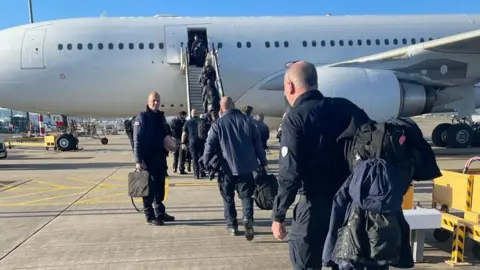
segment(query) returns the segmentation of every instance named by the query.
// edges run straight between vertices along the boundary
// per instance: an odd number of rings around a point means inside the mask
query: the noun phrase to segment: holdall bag
[[[132,205],[133,205],[135,209],[139,212],[144,211],[139,209],[138,209],[134,202],[133,198],[136,197],[145,197],[149,196],[150,190],[149,191],[149,186],[150,174],[146,171],[141,171],[135,170],[134,172],[130,172],[128,175],[128,194],[131,198]]]

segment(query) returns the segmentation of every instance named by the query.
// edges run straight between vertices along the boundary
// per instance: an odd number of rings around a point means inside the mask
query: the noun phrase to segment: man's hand
[[[143,163],[136,163],[136,169],[139,170],[144,170],[146,169],[146,165],[142,162]]]
[[[272,231],[275,238],[280,241],[283,241],[284,239],[287,235],[286,229],[283,223],[282,223],[274,221],[272,223]]]

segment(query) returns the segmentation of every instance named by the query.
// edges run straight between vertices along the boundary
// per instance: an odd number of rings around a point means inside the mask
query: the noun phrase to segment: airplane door
[[[174,64],[180,64],[180,60],[181,58],[180,56],[182,44],[185,48],[188,42],[188,35],[186,25],[175,25],[173,26],[165,26],[165,33],[166,53],[167,63]]]
[[[46,30],[40,29],[34,29],[30,30],[26,30],[24,35],[22,44],[21,61],[21,69],[41,69],[45,68],[43,55],[44,53],[44,43],[46,34]]]

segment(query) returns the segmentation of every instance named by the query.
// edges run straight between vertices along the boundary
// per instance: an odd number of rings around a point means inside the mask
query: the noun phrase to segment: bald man
[[[234,198],[236,189],[239,197],[242,201],[244,229],[245,237],[248,241],[252,241],[254,237],[254,223],[253,196],[255,184],[252,172],[259,168],[259,161],[261,166],[267,167],[267,163],[266,154],[263,148],[259,132],[255,125],[240,111],[235,109],[233,100],[229,97],[222,97],[220,105],[220,111],[223,116],[213,122],[210,128],[205,145],[205,150],[202,159],[206,166],[212,165],[215,156],[219,157],[221,166],[218,178],[220,193],[224,201],[224,215],[227,221],[227,230],[230,235],[238,235],[238,224]]]
[[[135,118],[133,126],[134,152],[135,163],[138,170],[146,170],[150,174],[151,180],[149,187],[150,192],[150,196],[143,198],[143,205],[147,223],[151,225],[159,226],[169,221],[174,221],[174,217],[167,214],[163,203],[165,191],[166,151],[174,151],[176,147],[175,142],[169,135],[168,127],[163,112],[158,110],[160,103],[160,94],[153,92],[148,95],[146,110],[142,112]]]
[[[272,231],[277,240],[283,240],[287,234],[284,226],[285,214],[294,201],[298,192],[301,198],[293,210],[294,216],[288,238],[291,264],[295,270],[322,269],[322,254],[329,228],[330,216],[334,196],[348,176],[349,166],[344,155],[344,142],[337,142],[337,138],[348,128],[352,118],[358,118],[365,122],[369,120],[365,112],[349,101],[342,98],[327,98],[323,96],[317,87],[317,73],[314,64],[302,61],[290,66],[286,72],[284,80],[284,94],[291,107],[290,111],[284,115],[280,145],[281,149],[279,158],[278,193],[275,199],[273,213]]]
[[[199,160],[203,152],[204,139],[199,136],[199,126],[202,120],[197,114],[196,109],[192,109],[191,112],[190,119],[185,122],[183,129],[181,143],[184,150],[188,149],[191,154],[191,156],[193,163],[194,179],[198,179],[207,176],[200,165]],[[188,141],[188,147],[187,144],[187,139]]]

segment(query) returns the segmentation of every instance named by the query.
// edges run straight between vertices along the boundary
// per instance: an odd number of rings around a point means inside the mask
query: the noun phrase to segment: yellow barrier
[[[405,210],[413,209],[414,201],[414,189],[413,182],[412,184],[403,198],[402,209]]]
[[[480,241],[480,171],[469,171],[469,167],[472,162],[480,160],[480,157],[475,157],[468,160],[462,172],[446,171],[442,169],[442,177],[434,179],[434,185],[432,195],[432,207],[436,209],[439,204],[442,212],[442,222],[441,229],[434,230],[434,238],[438,241],[443,242],[448,240],[451,236],[450,232],[453,233],[452,249],[451,258],[447,263],[452,266],[469,264],[464,261],[464,253],[466,238],[468,237],[479,243]],[[480,258],[480,245],[477,243],[473,243],[472,252],[475,257]],[[449,214],[451,209],[458,210],[463,212],[463,217],[456,216]]]

